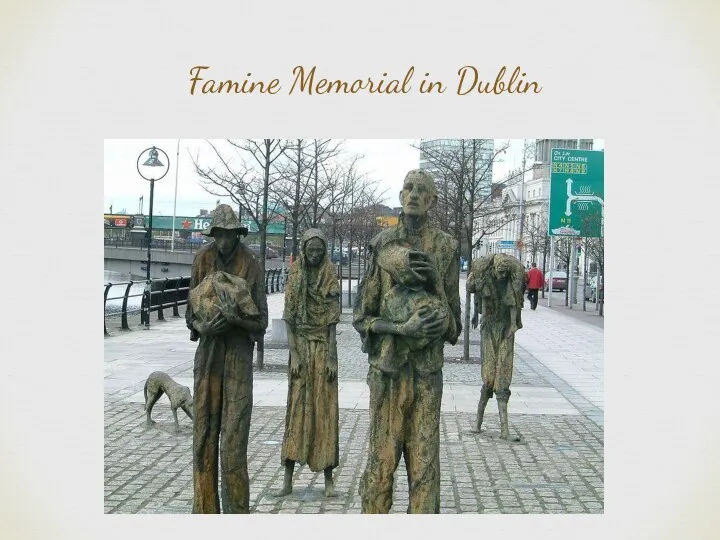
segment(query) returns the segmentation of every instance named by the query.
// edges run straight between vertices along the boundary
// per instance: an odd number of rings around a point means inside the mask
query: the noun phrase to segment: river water
[[[115,297],[124,297],[128,282],[131,281],[129,275],[124,273],[105,270],[103,283],[105,287],[109,282],[114,285],[109,289],[107,297],[108,297],[105,308],[105,313],[112,313],[121,310],[123,298],[111,299]],[[142,294],[145,288],[145,280],[135,280],[130,290],[130,295],[138,294]],[[140,308],[142,296],[138,296],[128,298],[128,310]]]

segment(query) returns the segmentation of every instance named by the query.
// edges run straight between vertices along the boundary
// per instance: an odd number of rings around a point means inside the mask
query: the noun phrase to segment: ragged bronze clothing
[[[370,449],[367,466],[361,479],[359,492],[361,496],[363,513],[388,513],[392,504],[394,477],[400,458],[404,456],[408,476],[409,496],[408,513],[439,513],[440,500],[439,424],[443,385],[442,370],[428,376],[419,376],[407,363],[393,378],[372,367],[369,369],[368,382],[370,393]]]
[[[194,373],[194,398],[195,414],[193,436],[193,478],[194,490],[193,513],[220,513],[221,507],[223,513],[249,513],[249,480],[247,468],[247,449],[252,409],[253,381],[252,365],[253,343],[246,335],[228,333],[221,336],[201,337],[196,355]],[[222,498],[218,492],[218,463],[222,480]]]
[[[460,312],[458,244],[456,240],[444,232],[425,226],[415,233],[411,232],[402,224],[383,230],[370,243],[371,256],[369,268],[360,285],[354,309],[354,326],[363,339],[362,351],[369,353],[369,364],[388,374],[396,373],[408,362],[413,362],[415,369],[422,374],[429,374],[442,369],[444,341],[455,345],[462,329]],[[428,344],[426,349],[407,354],[408,347],[402,345],[404,338],[388,334],[376,334],[369,330],[375,321],[381,319],[382,301],[398,283],[397,274],[382,267],[381,263],[386,254],[392,259],[397,246],[415,249],[427,253],[436,264],[437,278],[436,285],[430,292],[445,304],[448,315],[447,329],[442,338]]]
[[[440,513],[439,423],[442,394],[442,374],[444,341],[455,345],[461,331],[459,287],[459,259],[457,242],[448,234],[425,226],[416,231],[408,231],[401,217],[401,224],[383,231],[370,242],[370,266],[359,288],[354,309],[354,326],[363,339],[363,351],[368,353],[370,366],[368,376],[370,391],[370,445],[367,465],[360,484],[363,513],[387,513],[392,505],[393,478],[401,455],[405,458],[410,495],[409,513]],[[370,329],[377,320],[393,323],[407,322],[408,315],[399,299],[404,295],[418,307],[424,304],[434,311],[446,314],[446,331],[438,340],[425,339],[424,347],[413,351],[412,338],[390,334],[377,334]],[[408,267],[409,249],[421,252],[435,267],[437,278],[436,283],[427,283]],[[432,306],[433,302],[439,302],[442,308]]]
[[[483,360],[481,371],[481,376],[484,384],[495,393],[499,391],[508,390],[512,381],[514,353],[514,335],[506,338],[499,326],[486,325],[481,331],[481,341]]]
[[[243,278],[246,282],[259,314],[246,321],[249,329],[233,326],[219,336],[200,336],[194,364],[195,412],[193,439],[193,453],[194,513],[219,513],[221,506],[224,513],[249,513],[249,482],[247,470],[247,448],[252,407],[252,362],[254,342],[262,338],[268,323],[268,310],[262,269],[247,248],[239,242],[232,253],[224,257],[220,255],[214,242],[200,249],[194,259],[190,287],[194,288],[208,275],[219,270]],[[185,318],[191,330],[194,314],[189,305]],[[218,489],[218,461],[222,477],[222,504]],[[197,332],[193,330],[193,337],[197,340]]]
[[[524,271],[519,261],[505,254],[497,254],[476,259],[473,263],[466,287],[468,292],[475,294],[478,300],[478,311],[482,316],[480,323],[483,360],[481,372],[483,381],[487,388],[495,393],[508,390],[512,380],[514,349],[514,333],[508,336],[508,331],[514,324],[517,329],[522,328],[521,313],[523,298]],[[502,260],[509,270],[506,274],[498,275],[494,269],[498,259]]]
[[[312,229],[304,235],[299,257],[290,267],[285,290],[285,299],[283,319],[296,328],[321,328],[338,322],[340,314],[339,298],[340,294],[340,288],[335,267],[326,256],[318,268],[311,270],[308,265],[304,255],[304,248],[306,243],[313,238],[318,238],[325,242],[324,237],[316,236],[310,233],[316,229]]]
[[[295,337],[298,352],[304,359],[299,376],[288,375],[289,384],[284,437],[281,452],[281,464],[290,460],[300,464],[307,464],[311,471],[317,472],[330,468],[336,468],[339,463],[339,421],[338,378],[328,379],[325,369],[327,365],[329,344],[326,336],[323,340],[309,339],[310,336],[300,334]],[[325,333],[331,330],[325,327]],[[333,324],[332,331],[336,330]]]
[[[337,370],[337,350],[334,333],[340,318],[340,308],[339,303],[340,289],[334,265],[325,256],[319,267],[311,267],[305,257],[305,246],[312,238],[319,238],[327,246],[324,236],[318,229],[310,229],[303,235],[299,258],[291,265],[285,290],[285,307],[283,317],[288,326],[300,371],[298,375],[288,374],[288,392],[285,431],[281,454],[281,462],[292,461],[302,464],[307,463],[310,469],[315,472],[339,466],[339,424],[338,381],[336,376],[329,380],[325,368],[330,366]]]

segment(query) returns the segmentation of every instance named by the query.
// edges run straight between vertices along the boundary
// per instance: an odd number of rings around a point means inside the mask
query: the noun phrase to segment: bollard
[[[134,282],[130,281],[127,286],[126,289],[123,300],[121,319],[121,328],[124,330],[130,330],[127,317],[127,306],[128,296],[131,288]],[[142,311],[141,314],[142,317]]]
[[[163,309],[164,301],[165,290],[168,282],[168,278],[163,279],[162,287],[160,293],[160,297],[158,309],[158,320],[165,321]]]
[[[173,316],[175,317],[179,317],[179,308],[178,303],[179,291],[180,285],[182,281],[182,277],[177,277],[176,279],[175,294],[175,299],[173,307]]]

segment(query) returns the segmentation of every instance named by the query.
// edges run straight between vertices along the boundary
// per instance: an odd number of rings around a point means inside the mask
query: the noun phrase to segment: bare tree
[[[341,180],[344,163],[342,152],[342,141],[330,139],[297,139],[290,142],[286,150],[280,180],[273,190],[277,198],[290,213],[293,238],[293,254],[296,258],[298,251],[298,238],[303,228],[318,228],[325,220],[336,199],[344,194],[338,187]]]
[[[460,244],[458,256],[462,255],[467,260],[469,268],[472,263],[472,250],[485,236],[502,228],[509,220],[514,219],[509,213],[496,211],[492,204],[492,173],[494,164],[500,161],[509,147],[509,141],[496,146],[493,140],[479,139],[460,139],[453,143],[419,148],[422,156],[429,165],[428,169],[433,173],[436,179],[438,202],[431,215],[433,222],[457,238]],[[464,320],[464,359],[469,360],[470,293],[466,293]],[[520,180],[525,171],[515,171],[504,183],[507,188]]]
[[[208,160],[213,164],[201,166],[198,156],[191,156],[196,172],[200,178],[200,184],[208,192],[215,195],[228,197],[239,206],[240,215],[246,212],[251,220],[257,225],[260,235],[260,260],[263,270],[265,269],[265,250],[267,225],[278,213],[277,201],[273,201],[273,206],[269,207],[271,188],[281,177],[275,166],[276,160],[285,153],[287,143],[280,139],[245,139],[239,141],[227,140],[224,149],[217,143],[206,141],[214,153],[214,160]]]
[[[587,264],[590,259],[597,265],[597,273],[598,279],[596,283],[596,309],[599,309],[599,315],[604,317],[604,289],[600,288],[604,281],[604,258],[603,213],[599,208],[598,211],[589,214],[585,217],[583,229],[593,234],[597,234],[597,237],[585,237],[582,242],[585,252],[585,275],[584,279],[587,284]]]
[[[356,257],[354,248],[357,248],[358,255],[374,233],[378,231],[376,210],[384,197],[384,193],[380,193],[376,183],[359,172],[358,165],[362,157],[355,155],[337,167],[334,175],[338,180],[328,193],[328,204],[323,213],[323,227],[327,232],[331,242],[331,253],[334,253],[336,240],[340,248],[339,274],[342,278],[344,263],[343,248],[347,243],[348,281],[348,305],[351,305],[351,281],[360,277],[360,261]],[[356,260],[356,273],[353,279],[352,262]]]
[[[309,150],[312,164],[310,172],[307,192],[308,198],[306,220],[308,227],[319,227],[333,203],[335,198],[341,196],[337,186],[342,174],[343,168],[337,161],[342,151],[342,142],[330,139],[313,139]]]
[[[278,181],[275,185],[273,191],[277,199],[284,207],[289,214],[292,233],[292,258],[298,258],[298,241],[301,222],[305,214],[308,188],[308,179],[312,169],[312,165],[308,149],[310,141],[306,139],[295,139],[288,142],[285,152],[284,164]]]

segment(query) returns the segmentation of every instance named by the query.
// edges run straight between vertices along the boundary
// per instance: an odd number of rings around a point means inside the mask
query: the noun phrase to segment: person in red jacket
[[[528,281],[527,285],[528,291],[528,298],[530,301],[530,306],[532,310],[536,309],[538,301],[538,290],[544,285],[544,277],[542,271],[538,269],[536,264],[534,261],[531,268],[528,272]]]

